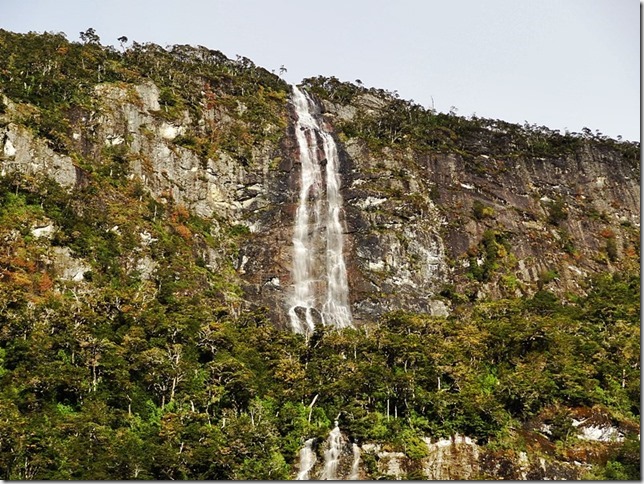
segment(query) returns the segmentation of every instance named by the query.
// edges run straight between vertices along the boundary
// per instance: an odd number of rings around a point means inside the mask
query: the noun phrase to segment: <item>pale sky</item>
[[[446,113],[455,106],[459,115],[485,117],[520,123],[526,121],[556,129],[580,132],[583,127],[631,140],[640,140],[640,2],[636,0],[195,0],[1,0],[0,28],[16,32],[65,32],[69,40],[79,40],[79,32],[93,26],[104,44],[118,45],[117,38],[123,35],[138,43],[153,42],[163,46],[175,44],[203,45],[233,58],[239,54],[276,73],[283,64],[288,71],[283,77],[294,84],[306,77],[324,75],[347,81],[361,80],[365,86],[397,91],[401,97]]]

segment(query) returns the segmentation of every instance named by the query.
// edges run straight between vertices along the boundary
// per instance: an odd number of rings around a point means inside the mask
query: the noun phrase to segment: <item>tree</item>
[[[124,36],[122,36],[117,39],[118,40],[120,44],[122,49],[125,50],[124,44],[128,42],[128,37]]]
[[[100,43],[100,38],[96,33],[95,29],[90,27],[84,32],[80,32],[80,37],[83,42],[83,43],[90,44],[94,44],[99,45]]]

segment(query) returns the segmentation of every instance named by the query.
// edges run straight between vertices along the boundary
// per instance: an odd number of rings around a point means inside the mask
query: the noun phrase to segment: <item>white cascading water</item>
[[[342,446],[341,433],[337,422],[336,420],[335,426],[328,436],[327,443],[328,447],[324,454],[324,460],[325,458],[324,467],[320,480],[338,480],[337,475],[337,470]]]
[[[343,250],[342,198],[340,192],[339,159],[337,146],[332,136],[323,129],[316,116],[317,106],[307,94],[294,86],[292,100],[297,117],[295,132],[300,154],[301,173],[299,201],[296,213],[293,240],[293,280],[294,290],[288,313],[293,331],[300,333],[311,333],[314,329],[317,314],[323,324],[338,328],[352,326],[351,315],[348,299],[348,282]],[[324,174],[321,168],[325,163]]]
[[[317,459],[313,450],[312,447],[315,439],[312,438],[307,440],[304,445],[299,454],[300,459],[299,464],[299,471],[297,475],[296,480],[309,480],[309,473],[315,464]]]
[[[348,480],[359,480],[359,467],[361,452],[360,447],[355,443],[352,444],[353,457],[353,461],[352,466],[351,473]]]

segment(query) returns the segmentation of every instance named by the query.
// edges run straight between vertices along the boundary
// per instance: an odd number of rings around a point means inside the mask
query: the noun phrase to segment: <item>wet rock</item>
[[[426,437],[422,439],[427,447],[427,455],[421,458],[412,458],[403,451],[387,448],[381,444],[366,442],[359,444],[350,442],[346,435],[341,434],[335,477],[340,480],[363,479],[378,479],[397,480],[413,478],[420,479],[449,481],[454,480],[563,480],[580,479],[590,467],[588,463],[576,461],[572,462],[559,461],[544,454],[534,447],[526,452],[509,449],[505,450],[492,450],[484,446],[480,446],[470,437],[457,434],[445,439],[433,439]],[[325,463],[328,467],[328,441],[320,441],[310,438],[300,453],[300,466],[306,466],[308,479],[321,479],[325,472]]]

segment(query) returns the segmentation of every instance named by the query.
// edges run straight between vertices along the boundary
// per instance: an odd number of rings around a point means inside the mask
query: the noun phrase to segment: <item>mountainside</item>
[[[121,52],[101,45],[91,28],[77,44],[58,34],[14,34],[0,29],[0,476],[5,479],[285,479],[296,478],[533,479],[556,478],[639,479],[640,348],[639,341],[640,143],[617,141],[589,131],[563,134],[543,127],[435,112],[385,91],[323,77],[303,80],[310,114],[297,107],[289,84],[245,58],[232,59],[203,47],[134,44]],[[344,259],[328,266],[326,280],[339,265],[345,268],[352,327],[340,330],[319,323],[332,313],[314,310],[315,331],[294,334],[293,317],[306,309],[294,294],[307,280],[297,273],[295,245],[308,243],[303,206],[330,213],[313,231],[328,241],[312,241],[304,257],[312,274],[328,254],[333,221],[345,229],[339,247]],[[302,134],[306,130],[313,165],[326,173],[306,192]],[[340,183],[331,201],[330,167]]]

